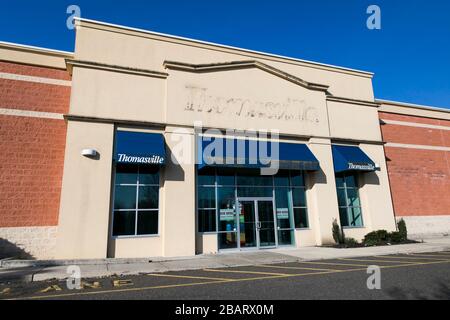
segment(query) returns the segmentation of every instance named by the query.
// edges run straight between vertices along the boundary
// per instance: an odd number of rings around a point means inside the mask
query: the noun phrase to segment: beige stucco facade
[[[66,60],[72,75],[72,89],[70,110],[67,116],[68,126],[62,193],[56,251],[56,258],[90,258],[168,256],[188,256],[201,253],[214,253],[218,251],[217,233],[197,233],[196,222],[196,166],[192,161],[167,161],[160,173],[160,180],[158,234],[146,237],[131,237],[119,238],[111,236],[111,217],[114,137],[115,130],[144,130],[162,133],[166,143],[167,159],[177,158],[176,146],[179,139],[187,139],[194,147],[194,124],[200,122],[204,129],[278,130],[282,141],[306,144],[320,163],[320,170],[306,175],[309,228],[295,230],[295,247],[327,244],[333,242],[331,230],[332,221],[339,218],[332,150],[332,144],[338,144],[358,146],[380,167],[379,171],[360,174],[360,193],[364,227],[345,229],[346,235],[360,240],[367,233],[376,229],[396,230],[376,103],[373,96],[372,77],[370,73],[270,55],[83,20],[77,20],[76,48],[73,59]],[[85,148],[96,149],[100,155],[95,159],[83,157],[80,153]]]

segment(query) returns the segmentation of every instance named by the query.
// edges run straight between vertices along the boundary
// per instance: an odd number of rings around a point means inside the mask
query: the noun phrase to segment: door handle
[[[257,222],[256,225],[257,229],[261,229],[261,222]]]

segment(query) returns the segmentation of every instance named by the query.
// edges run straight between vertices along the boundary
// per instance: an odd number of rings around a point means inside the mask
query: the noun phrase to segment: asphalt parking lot
[[[450,251],[439,252],[404,255],[377,256],[276,264],[214,269],[208,269],[114,277],[90,279],[82,279],[80,289],[68,289],[66,280],[62,281],[55,280],[27,283],[0,283],[0,299],[80,299],[87,300],[134,299],[219,300],[273,299],[278,300],[307,299],[441,299],[446,300],[450,299]],[[369,289],[367,285],[368,278],[373,274],[367,274],[367,268],[374,265],[380,267],[380,289]]]

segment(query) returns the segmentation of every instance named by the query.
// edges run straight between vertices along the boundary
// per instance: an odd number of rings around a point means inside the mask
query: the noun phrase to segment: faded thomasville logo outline
[[[308,122],[306,123],[316,124],[320,123],[318,110],[314,107],[308,106],[305,100],[299,99],[287,98],[283,101],[259,101],[241,97],[226,97],[209,94],[208,89],[191,85],[186,85],[185,88],[188,92],[188,96],[184,111],[188,111],[202,113],[231,115],[232,116],[251,118],[262,118],[278,120]]]

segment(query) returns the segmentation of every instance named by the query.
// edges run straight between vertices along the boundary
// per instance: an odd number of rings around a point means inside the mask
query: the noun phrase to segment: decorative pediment
[[[221,71],[243,69],[256,68],[303,87],[310,90],[323,91],[328,95],[328,90],[329,86],[306,81],[293,75],[276,68],[255,60],[245,60],[241,61],[233,61],[220,63],[200,64],[193,64],[171,61],[164,61],[164,67],[168,69],[180,70],[182,71],[200,73],[219,72]]]

